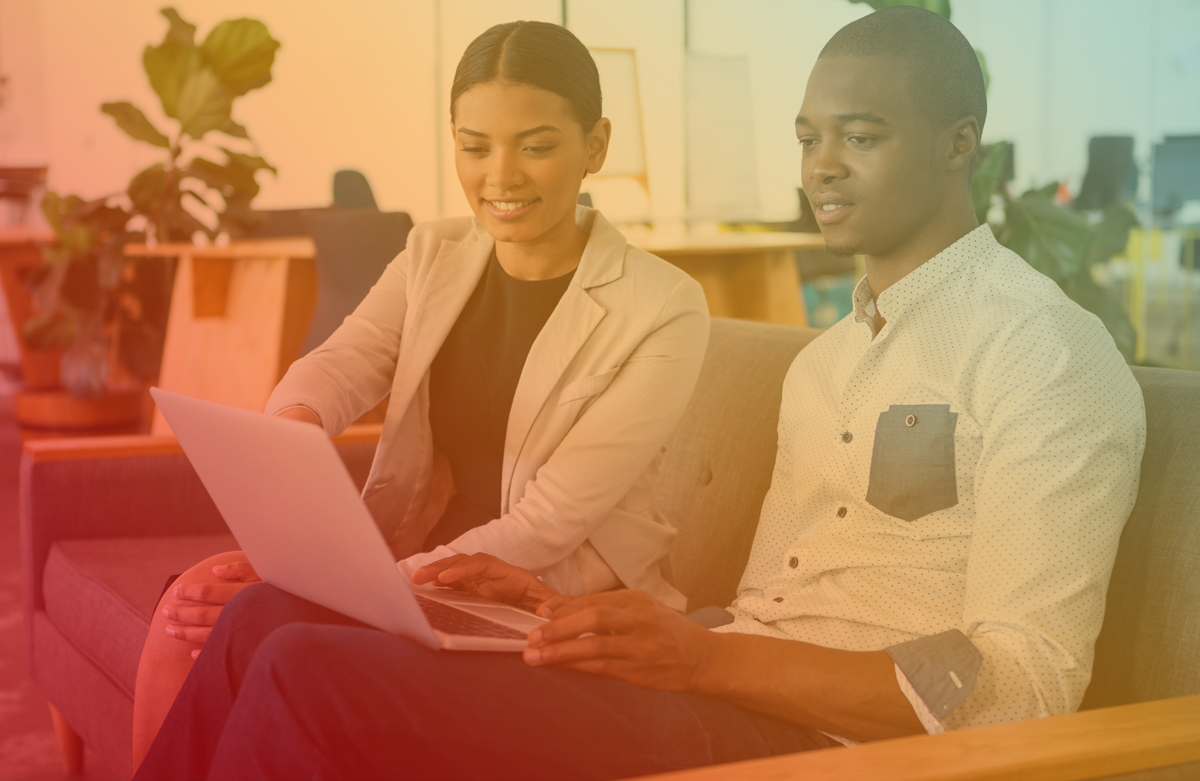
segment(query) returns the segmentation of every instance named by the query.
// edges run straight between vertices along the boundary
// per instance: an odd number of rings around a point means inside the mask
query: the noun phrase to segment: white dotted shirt
[[[785,378],[773,478],[733,612],[735,621],[718,629],[800,640],[838,649],[873,651],[952,630],[960,630],[983,657],[970,695],[939,719],[918,692],[923,687],[896,668],[898,680],[928,732],[1072,712],[1078,707],[1090,679],[1094,642],[1101,627],[1107,586],[1122,529],[1135,500],[1145,436],[1145,410],[1139,386],[1100,320],[1068,299],[1056,284],[999,244],[984,224],[878,295],[878,308],[887,322],[876,337],[870,324],[875,310],[865,276],[854,292],[855,310],[800,352]]]

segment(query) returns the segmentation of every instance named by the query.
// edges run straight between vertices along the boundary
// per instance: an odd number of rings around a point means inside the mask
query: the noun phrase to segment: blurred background
[[[1129,363],[1200,370],[1200,282],[1196,272],[1200,225],[1200,0],[344,0],[178,0],[168,9],[164,0],[0,0],[0,432],[0,779],[46,779],[82,771],[92,778],[127,777],[127,742],[98,759],[66,730],[55,737],[45,701],[28,670],[23,619],[16,508],[18,455],[48,437],[53,459],[97,459],[99,435],[171,434],[145,393],[149,384],[257,410],[291,361],[327,337],[404,245],[414,223],[469,212],[454,173],[447,98],[456,63],[468,42],[493,24],[522,18],[564,24],[591,49],[599,67],[614,143],[604,171],[587,179],[583,199],[603,210],[635,243],[699,278],[714,315],[826,328],[847,314],[862,262],[828,255],[803,195],[793,122],[817,54],[835,30],[877,8],[902,2],[948,15],[976,48],[989,82],[989,111],[972,190],[977,214],[1012,249],[1102,320]],[[166,447],[159,438],[117,440],[121,448]],[[359,422],[379,423],[387,401]]]

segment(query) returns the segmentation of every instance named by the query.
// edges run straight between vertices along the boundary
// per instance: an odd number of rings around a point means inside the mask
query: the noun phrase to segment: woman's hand
[[[434,583],[503,602],[548,618],[557,608],[571,601],[571,597],[558,593],[531,573],[487,554],[478,553],[472,555],[458,554],[419,568],[412,574],[412,582],[419,584]]]
[[[691,691],[708,661],[716,636],[642,591],[622,590],[599,593],[576,599],[561,607],[549,622],[531,631],[523,659],[532,666],[553,666],[609,676],[647,688],[674,691]]]
[[[168,599],[164,600],[162,611],[169,622],[165,628],[167,634],[178,639],[203,645],[208,638],[223,606],[241,589],[261,580],[248,560],[244,558],[212,567],[213,574],[223,582],[217,583],[187,583],[173,585]],[[192,651],[192,658],[199,656],[200,648]]]

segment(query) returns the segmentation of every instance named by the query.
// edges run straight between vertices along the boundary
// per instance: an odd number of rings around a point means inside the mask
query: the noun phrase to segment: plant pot
[[[22,391],[14,395],[14,414],[19,425],[27,428],[61,430],[88,430],[121,428],[139,425],[143,419],[145,394],[142,390],[111,393],[88,399],[78,399],[65,390]]]
[[[23,387],[27,390],[46,390],[60,387],[60,363],[63,350],[35,350],[28,347],[20,336],[22,326],[33,316],[32,299],[28,285],[28,279],[31,273],[42,264],[41,247],[53,241],[52,235],[44,232],[19,228],[0,231],[0,285],[3,289],[13,327],[16,332],[22,371]]]

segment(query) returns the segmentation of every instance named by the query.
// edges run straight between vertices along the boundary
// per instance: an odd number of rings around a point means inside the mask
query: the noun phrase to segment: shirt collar
[[[878,297],[878,309],[890,324],[896,322],[906,310],[926,296],[953,272],[966,263],[987,256],[998,244],[988,224],[984,223],[976,228],[880,293]],[[873,322],[876,312],[876,307],[868,281],[865,274],[854,289],[853,298],[855,322]]]

